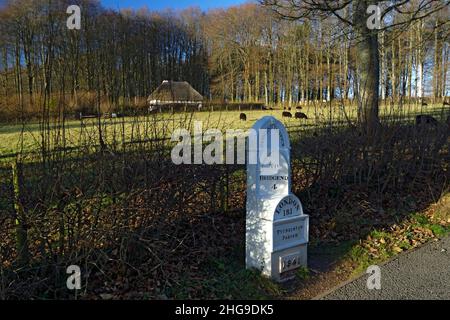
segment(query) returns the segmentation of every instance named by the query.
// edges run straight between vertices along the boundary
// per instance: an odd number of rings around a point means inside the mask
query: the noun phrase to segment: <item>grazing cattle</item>
[[[245,113],[241,113],[240,116],[240,120],[243,121],[247,121],[247,117]]]
[[[443,106],[450,106],[450,103],[446,101],[444,101],[443,104]]]
[[[308,120],[308,116],[306,114],[299,112],[298,112],[295,114],[295,118],[298,119],[303,119]]]
[[[416,124],[417,126],[428,125],[434,125],[434,126],[438,124],[438,121],[433,117],[429,115],[418,115],[416,118]]]
[[[292,118],[293,117],[291,113],[289,112],[285,112],[287,111],[283,112],[282,117],[285,118]]]
[[[426,107],[429,105],[425,102],[422,102],[421,106],[422,104],[422,107]]]
[[[271,107],[270,110],[274,111],[273,110],[275,109]]]
[[[303,107],[301,106],[297,106],[296,109],[299,110],[303,110]]]

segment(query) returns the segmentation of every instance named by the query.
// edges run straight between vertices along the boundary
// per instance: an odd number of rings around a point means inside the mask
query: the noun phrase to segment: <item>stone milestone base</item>
[[[297,270],[301,267],[307,267],[307,244],[306,244],[272,253],[272,273],[271,278],[278,282],[283,282],[291,280],[295,278],[295,274]]]

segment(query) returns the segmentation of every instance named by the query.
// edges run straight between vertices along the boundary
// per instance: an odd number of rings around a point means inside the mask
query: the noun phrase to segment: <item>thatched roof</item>
[[[148,103],[184,103],[203,102],[203,96],[199,93],[187,82],[164,81],[148,98]]]

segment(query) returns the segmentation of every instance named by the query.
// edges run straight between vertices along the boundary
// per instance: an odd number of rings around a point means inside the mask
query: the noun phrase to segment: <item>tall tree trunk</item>
[[[408,99],[409,103],[411,101],[412,93],[412,85],[413,65],[413,56],[414,58],[413,51],[414,31],[414,27],[411,27],[410,31],[409,29],[410,34],[409,41],[409,56],[407,70],[407,74],[408,80],[407,84],[408,92]]]
[[[418,98],[421,99],[423,96],[423,64],[424,64],[423,52],[422,48],[423,44],[422,42],[423,40],[422,32],[423,28],[423,22],[422,19],[418,25],[418,40],[417,61],[417,77],[416,75],[417,82],[417,86],[416,93]]]
[[[433,95],[435,102],[439,96],[440,74],[440,58],[439,54],[441,50],[440,51],[439,34],[439,20],[437,19],[435,23],[434,36],[434,64],[433,85]]]
[[[368,6],[379,2],[372,0],[357,1],[354,16],[354,22],[357,39],[356,49],[357,91],[357,97],[359,109],[359,119],[369,136],[372,136],[377,130],[379,126],[379,89],[380,79],[378,41],[378,30],[369,30],[367,27],[367,22],[366,11]]]
[[[386,97],[386,93],[387,71],[386,54],[385,41],[385,34],[383,30],[380,35],[380,43],[381,49],[380,47],[381,57],[381,86],[381,97],[382,101],[385,101]]]
[[[327,101],[330,102],[332,97],[331,92],[332,81],[331,62],[331,49],[332,48],[328,47],[327,52]]]
[[[309,58],[310,52],[310,46],[308,41],[306,44],[306,60],[305,79],[305,92],[306,104],[309,104],[310,96],[309,98],[310,73],[310,56]]]
[[[449,61],[450,49],[447,43],[444,45],[446,46],[443,53],[443,63],[442,82],[441,97],[443,97],[445,98],[447,94],[447,82],[449,67]]]
[[[391,96],[393,103],[395,103],[397,95],[396,94],[397,83],[396,80],[396,72],[395,53],[395,42],[393,38],[394,36],[392,33],[391,38]]]

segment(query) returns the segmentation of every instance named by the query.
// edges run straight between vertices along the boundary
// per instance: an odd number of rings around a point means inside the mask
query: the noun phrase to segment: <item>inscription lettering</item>
[[[287,176],[260,176],[260,180],[263,181],[289,181],[289,177]]]

